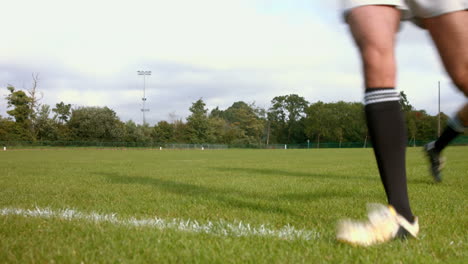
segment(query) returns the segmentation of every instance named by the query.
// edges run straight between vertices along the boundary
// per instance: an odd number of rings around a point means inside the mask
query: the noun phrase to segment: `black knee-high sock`
[[[464,128],[461,123],[461,122],[458,117],[459,116],[456,116],[450,120],[448,125],[443,132],[440,137],[436,140],[434,145],[435,149],[437,152],[441,152],[445,147],[459,135],[463,132]]]
[[[366,89],[365,100],[365,107],[366,119],[378,166],[381,178],[388,200],[389,204],[393,206],[399,214],[406,218],[410,222],[414,222],[414,217],[410,208],[407,189],[405,157],[406,151],[407,138],[405,122],[399,101],[399,94],[394,88],[375,88],[373,89]]]

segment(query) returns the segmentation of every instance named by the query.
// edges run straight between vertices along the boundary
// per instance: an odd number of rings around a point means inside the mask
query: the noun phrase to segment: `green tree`
[[[145,143],[147,145],[150,143],[152,143],[152,134],[153,128],[149,126],[148,122],[137,126],[138,129],[140,134],[143,136],[142,137],[139,142]]]
[[[406,94],[402,91],[400,93],[400,104],[402,108],[402,110],[405,116],[407,130],[409,138],[409,140],[413,142],[414,145],[416,142],[416,138],[417,130],[415,110],[409,101]]]
[[[429,115],[425,110],[419,110],[414,113],[415,117],[416,129],[416,139],[419,141],[427,141],[436,139],[438,136],[438,115],[433,116]],[[443,128],[448,121],[448,116],[441,112],[441,124]]]
[[[130,120],[126,122],[125,121],[124,129],[125,127],[124,138],[123,136],[123,141],[128,142],[133,142],[133,143],[142,141],[142,140],[144,136],[143,135],[134,121]]]
[[[319,101],[316,103],[312,104],[307,108],[306,125],[305,129],[307,136],[311,139],[315,139],[318,144],[325,141],[332,142],[358,142],[364,140],[367,135],[367,129],[364,118],[363,107],[362,103],[349,103],[340,101],[335,103],[324,103]]]
[[[158,124],[153,127],[152,136],[154,142],[159,143],[171,143],[175,141],[174,138],[174,124],[169,123],[166,121],[159,121]]]
[[[242,137],[237,139],[240,142],[244,142],[244,144],[261,144],[265,128],[265,120],[260,117],[254,104],[249,105],[244,102],[240,101],[241,102],[236,102],[230,107],[224,111],[224,117],[232,127],[236,127],[244,133],[234,133]]]
[[[273,98],[271,102],[272,105],[269,110],[268,115],[269,126],[271,129],[271,133],[275,139],[276,142],[281,143],[301,143],[305,141],[304,126],[304,122],[305,110],[309,103],[302,97],[292,93],[291,95],[279,96]]]
[[[404,113],[405,115],[406,122],[409,139],[409,140],[413,142],[414,146],[416,144],[417,128],[418,130],[417,123],[417,112],[415,111],[409,111]]]
[[[210,117],[208,121],[209,123],[208,139],[207,143],[216,143],[227,144],[231,143],[227,137],[226,136],[230,129],[230,125],[229,124],[225,119],[218,117]]]
[[[226,111],[224,111],[219,109],[219,107],[217,107],[213,109],[212,110],[210,113],[209,117],[212,118],[219,118],[226,119],[224,112]]]
[[[63,124],[66,123],[71,115],[71,104],[65,104],[62,100],[62,102],[56,104],[56,107],[51,110],[55,113],[55,115],[54,119],[58,117],[59,123]]]
[[[364,107],[362,103],[358,103],[354,102],[355,103],[347,103],[348,109],[343,111],[347,114],[343,117],[342,124],[344,124],[344,140],[348,142],[362,142],[363,139],[366,140],[368,134],[368,130],[367,125],[365,120]]]
[[[306,111],[307,115],[306,128],[306,133],[309,139],[316,138],[317,146],[320,147],[321,138],[326,137],[330,134],[330,130],[328,124],[330,117],[327,112],[327,106],[322,102],[320,101],[316,103],[309,106]]]
[[[50,117],[50,106],[46,104],[42,105],[41,104],[40,110],[39,110],[37,115],[35,128],[36,130],[36,136],[38,140],[57,140],[59,139],[59,135],[58,128],[55,123]]]
[[[21,90],[17,90],[12,86],[8,86],[7,88],[11,93],[6,97],[7,103],[7,108],[14,108],[6,112],[15,119],[15,122],[19,123],[24,124],[31,120],[29,118],[33,111],[30,107],[31,99],[25,92]]]
[[[358,142],[363,140],[367,134],[367,128],[364,117],[363,105],[360,103],[350,103],[341,101],[339,102],[326,104],[332,109],[328,112],[332,115],[331,119],[334,121],[329,124],[329,129],[333,131],[330,133],[331,137],[327,140],[333,141]]]
[[[189,109],[191,114],[187,119],[187,135],[190,143],[194,143],[198,144],[207,142],[208,138],[209,126],[208,114],[207,116],[208,109],[204,109],[206,105],[201,98],[193,103]]]
[[[72,110],[71,116],[68,125],[76,140],[95,141],[121,141],[124,135],[124,126],[117,116],[115,112],[107,107],[79,107],[79,108]]]
[[[7,111],[7,114],[14,118],[16,124],[4,123],[8,128],[8,132],[16,135],[11,135],[8,137],[18,140],[34,140],[34,134],[32,130],[32,125],[31,116],[33,112],[30,105],[32,100],[25,92],[21,90],[17,90],[12,86],[8,86],[7,88],[10,94],[6,96],[7,103],[7,107],[12,109]]]
[[[22,138],[18,132],[18,124],[10,119],[1,117],[0,115],[0,141],[11,141],[22,140]]]
[[[412,105],[410,104],[406,94],[405,95],[404,91],[400,91],[400,104],[402,107],[402,109],[404,112],[408,112],[414,109]]]
[[[175,120],[174,120],[172,124],[174,127],[174,138],[173,142],[182,143],[186,143],[190,142],[190,136],[189,129],[188,125],[181,120],[179,119]]]

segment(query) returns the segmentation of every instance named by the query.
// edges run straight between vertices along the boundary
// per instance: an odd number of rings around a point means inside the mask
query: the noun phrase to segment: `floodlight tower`
[[[149,109],[145,108],[145,104],[147,99],[145,94],[146,86],[146,76],[149,75],[147,76],[151,75],[151,71],[137,71],[138,75],[142,75],[143,77],[144,84],[143,87],[142,107],[141,112],[142,110],[143,120],[143,125],[146,124],[145,113],[145,112],[149,112]]]

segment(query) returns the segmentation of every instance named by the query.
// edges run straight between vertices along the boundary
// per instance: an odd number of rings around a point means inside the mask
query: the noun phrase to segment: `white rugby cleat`
[[[398,214],[392,206],[386,206],[378,204],[372,204],[369,206],[368,221],[360,221],[344,220],[338,223],[337,230],[337,237],[338,241],[359,246],[369,246],[389,241],[399,237],[406,237],[408,234],[416,238],[419,231],[418,217],[415,217],[414,223],[408,222],[405,218]]]

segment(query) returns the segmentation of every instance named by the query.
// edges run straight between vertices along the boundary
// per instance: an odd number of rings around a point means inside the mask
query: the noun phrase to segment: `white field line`
[[[232,223],[223,220],[215,221],[209,221],[203,224],[196,221],[197,220],[169,219],[156,218],[140,219],[133,218],[123,219],[119,218],[114,214],[84,213],[72,209],[54,210],[47,208],[40,208],[36,207],[35,209],[7,208],[0,209],[0,215],[5,216],[14,215],[26,217],[34,217],[39,218],[54,219],[86,221],[98,223],[109,223],[117,225],[132,227],[143,227],[154,228],[162,230],[167,229],[197,233],[209,234],[219,236],[230,236],[239,237],[258,236],[273,237],[288,240],[311,240],[320,238],[320,233],[311,230],[297,229],[293,226],[287,225],[279,229],[272,229],[267,225],[253,226],[247,223],[240,221]]]

